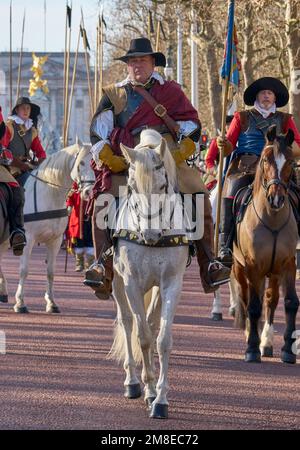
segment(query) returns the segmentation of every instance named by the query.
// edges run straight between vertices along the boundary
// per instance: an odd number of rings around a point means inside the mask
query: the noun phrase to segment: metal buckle
[[[17,131],[19,132],[18,133],[21,138],[25,136],[26,135],[26,131],[25,131],[21,129]]]
[[[161,104],[157,104],[155,108],[154,109],[155,114],[159,117],[161,118],[165,116],[167,112],[166,108]]]

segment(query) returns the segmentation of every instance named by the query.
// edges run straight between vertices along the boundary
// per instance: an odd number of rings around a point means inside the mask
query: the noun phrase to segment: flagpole
[[[46,0],[44,0],[44,51],[46,54],[46,46],[47,30],[47,9]]]
[[[222,146],[219,152],[220,153],[218,171],[218,175],[217,179],[218,181],[217,187],[218,185],[217,202],[216,214],[215,233],[215,241],[214,239],[215,247],[215,255],[218,256],[219,248],[219,230],[221,211],[222,189],[223,188],[222,184],[224,161],[224,146]],[[221,132],[221,136],[223,140],[225,138],[226,130],[226,119],[228,102],[229,84],[229,77],[226,77],[223,84],[223,98],[222,113]]]
[[[10,5],[10,113],[12,110],[12,0],[11,0]]]
[[[160,33],[160,22],[158,19],[157,24],[156,40],[156,50],[154,51],[158,52],[159,51],[159,47]]]
[[[82,30],[83,38],[85,53],[85,59],[86,67],[88,82],[88,86],[90,105],[90,110],[92,116],[93,114],[93,105],[92,90],[91,86],[90,69],[88,56],[87,39],[86,31],[84,25],[84,20],[83,11],[81,8],[82,24]]]
[[[18,76],[17,87],[17,94],[16,98],[18,99],[20,95],[21,74],[22,67],[23,51],[24,36],[25,26],[25,10],[24,8],[23,22],[22,29],[21,46],[19,60]]]
[[[100,24],[100,48],[99,67],[99,80],[98,99],[98,104],[102,96],[103,80],[103,64],[104,44],[104,31],[103,24],[104,26],[103,12],[102,14]]]
[[[72,106],[73,97],[74,91],[75,82],[77,69],[78,55],[79,51],[80,39],[81,31],[79,26],[79,31],[77,45],[74,63],[72,81],[70,96],[68,112],[66,126],[66,139],[68,142],[68,138],[70,121]]]
[[[228,31],[226,49],[229,54],[230,66],[223,83],[223,99],[222,112],[221,133],[221,137],[223,141],[225,139],[226,129],[226,120],[228,101],[229,88],[232,66],[232,37],[229,45],[228,46],[229,38],[229,30],[230,26],[229,21],[231,7],[233,8],[232,11],[233,15],[232,19],[234,22],[234,0],[228,0]],[[219,230],[221,211],[222,189],[223,168],[224,164],[224,146],[221,146],[220,150],[220,154],[218,170],[218,182],[217,205],[216,212],[215,235],[215,255],[218,256],[219,250]]]
[[[63,143],[63,147],[67,146],[66,145],[65,138],[66,113],[66,78],[67,58],[67,50],[68,40],[67,42],[68,36],[68,14],[67,9],[68,5],[68,1],[66,1],[66,12],[65,33],[65,42],[64,63],[64,69],[63,90],[63,112],[64,110],[63,119],[62,133]]]
[[[64,147],[68,145],[67,129],[67,125],[69,106],[69,87],[70,65],[70,61],[71,45],[71,41],[72,27],[71,23],[72,19],[72,3],[71,1],[71,6],[69,10],[67,11],[69,12],[68,19],[69,30],[68,35],[68,46],[66,64],[66,83],[65,88],[66,92],[65,94],[66,110],[65,115],[64,140],[65,142]]]
[[[100,38],[100,28],[99,30],[100,24],[100,19],[98,19],[98,24],[96,30],[96,49],[95,54],[94,73],[94,110],[96,110],[98,98],[98,85],[99,67],[99,58],[100,46],[99,42]]]

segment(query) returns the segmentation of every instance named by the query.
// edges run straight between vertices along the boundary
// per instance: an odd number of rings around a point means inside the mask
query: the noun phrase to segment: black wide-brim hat
[[[127,53],[123,56],[115,59],[115,60],[119,60],[127,63],[129,58],[136,57],[148,56],[153,56],[155,60],[155,66],[160,67],[158,66],[165,67],[166,65],[166,59],[164,54],[160,52],[153,52],[150,40],[146,38],[139,38],[131,40],[130,47]]]
[[[275,78],[271,77],[264,77],[259,79],[254,82],[245,90],[244,95],[244,103],[249,106],[253,106],[256,99],[258,93],[263,90],[268,90],[272,91],[275,95],[276,99],[276,107],[283,107],[288,103],[289,99],[289,94],[288,90],[284,84],[279,80]]]
[[[37,105],[31,102],[29,98],[25,97],[19,97],[17,100],[16,104],[13,109],[12,112],[13,115],[18,113],[16,112],[17,107],[22,105],[27,104],[31,106],[31,112],[30,117],[33,121],[34,120],[39,116],[40,112],[40,107]]]

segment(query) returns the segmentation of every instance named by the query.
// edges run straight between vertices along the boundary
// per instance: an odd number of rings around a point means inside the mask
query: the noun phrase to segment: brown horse
[[[291,147],[295,135],[291,130],[285,135],[276,136],[276,126],[271,126],[268,131],[266,144],[262,152],[257,168],[253,188],[253,198],[246,211],[243,219],[237,227],[237,238],[233,248],[234,258],[233,272],[237,283],[238,301],[238,312],[236,318],[236,324],[246,331],[247,342],[248,346],[245,355],[245,361],[250,362],[261,362],[261,356],[273,356],[273,325],[274,315],[279,299],[279,286],[283,290],[286,320],[286,327],[281,355],[282,361],[286,363],[296,363],[296,355],[293,351],[295,323],[299,302],[295,287],[295,275],[296,271],[295,258],[296,246],[298,238],[297,225],[288,196],[294,167],[294,162]],[[259,333],[259,320],[261,316],[263,304],[265,311],[265,324],[261,337]],[[265,290],[266,278],[268,278],[268,286]]]

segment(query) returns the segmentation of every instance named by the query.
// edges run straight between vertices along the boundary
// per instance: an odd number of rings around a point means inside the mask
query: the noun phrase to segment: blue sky
[[[44,0],[12,0],[13,8],[13,51],[19,49],[21,44],[21,35],[24,7],[26,7],[26,18],[24,42],[24,50],[44,51]],[[46,0],[47,18],[46,52],[62,51],[64,47],[66,0]],[[81,15],[80,8],[82,6],[84,14],[85,24],[87,31],[88,37],[92,46],[94,42],[94,36],[99,8],[97,0],[73,0],[72,33],[72,49],[75,50],[76,46],[78,30]],[[0,47],[0,51],[9,51],[9,22],[10,0],[0,0],[1,32]],[[107,3],[103,0],[102,3]]]

